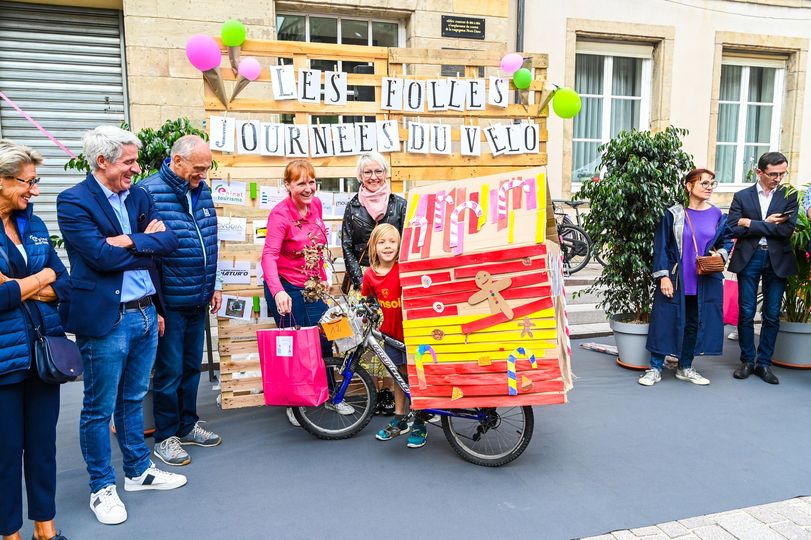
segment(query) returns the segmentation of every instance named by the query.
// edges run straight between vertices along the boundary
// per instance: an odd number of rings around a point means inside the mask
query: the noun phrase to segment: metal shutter
[[[84,132],[101,124],[120,125],[127,117],[124,59],[121,16],[120,11],[17,3],[0,0],[0,89],[54,136],[77,154],[81,151],[81,138]],[[83,179],[83,175],[62,170],[69,157],[4,101],[0,100],[0,136],[39,150],[45,158],[45,163],[39,168],[41,195],[35,199],[35,211],[47,224],[51,234],[59,234],[56,218],[56,197],[61,191]]]

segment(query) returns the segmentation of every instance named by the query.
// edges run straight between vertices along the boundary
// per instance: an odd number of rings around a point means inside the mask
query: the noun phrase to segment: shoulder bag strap
[[[685,208],[685,215],[689,224],[690,228],[691,235],[693,242],[696,255],[698,257],[702,255],[698,252],[696,238],[695,239],[694,228],[692,222],[690,218],[689,213],[687,208]]]
[[[34,329],[37,339],[42,339],[41,331],[39,325],[35,324],[34,320],[26,301],[21,301],[21,304],[24,309],[31,324]],[[4,248],[0,244],[0,255],[7,264],[7,265],[11,266],[8,256]]]

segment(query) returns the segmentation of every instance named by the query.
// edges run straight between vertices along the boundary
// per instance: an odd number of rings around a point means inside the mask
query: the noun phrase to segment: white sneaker
[[[181,487],[187,483],[187,478],[183,475],[169,472],[158,469],[152,461],[149,468],[136,478],[125,477],[124,487],[125,491],[164,490],[171,490]]]
[[[89,506],[94,513],[98,521],[103,524],[114,525],[122,523],[127,520],[127,512],[125,506],[117,494],[117,489],[115,485],[109,485],[96,492],[91,494]]]
[[[300,424],[296,418],[291,407],[286,408],[286,414],[289,421],[292,426],[296,427],[300,427]]]
[[[732,340],[738,340],[738,333],[737,331],[733,331],[728,334],[727,339]]]
[[[652,368],[646,371],[638,380],[638,384],[646,386],[651,386],[661,381],[661,373],[658,369]]]
[[[355,408],[344,401],[337,404],[334,404],[328,401],[325,404],[325,408],[336,412],[341,415],[351,415],[355,413]]]
[[[709,385],[711,381],[702,376],[694,369],[692,367],[684,369],[677,369],[675,376],[678,379],[690,382],[697,385]]]

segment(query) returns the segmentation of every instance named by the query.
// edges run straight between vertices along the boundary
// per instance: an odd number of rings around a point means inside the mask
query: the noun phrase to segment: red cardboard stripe
[[[509,320],[503,313],[493,315],[465,324],[461,325],[461,329],[464,334],[469,334],[482,329],[506,322]],[[520,318],[541,310],[551,308],[553,304],[550,296],[540,300],[528,303],[513,309],[514,315],[513,320]]]
[[[444,310],[440,313],[439,313],[432,308],[418,309],[409,309],[405,310],[407,320],[452,316],[458,315],[458,311],[456,306],[445,306]]]
[[[406,263],[401,261],[400,268],[401,273],[420,272],[424,272],[432,270],[465,266],[530,257],[538,256],[546,254],[546,247],[543,243],[529,246],[500,250],[496,252],[471,254],[454,257],[444,257],[426,260],[412,261]]]
[[[546,269],[546,262],[545,258],[530,259],[528,266],[523,260],[509,262],[471,266],[454,269],[453,274],[454,279],[470,278],[474,277],[480,271],[486,271],[493,275],[530,271],[538,271]]]
[[[413,275],[409,276],[405,276],[401,277],[401,284],[403,287],[416,286],[422,287],[422,275]],[[432,283],[448,282],[451,281],[451,272],[439,272],[435,273],[425,274],[431,279]]]
[[[564,393],[542,393],[520,394],[520,389],[518,396],[495,396],[489,397],[483,396],[465,397],[455,400],[443,397],[412,397],[412,409],[447,409],[499,407],[538,405],[561,404],[567,402]]]

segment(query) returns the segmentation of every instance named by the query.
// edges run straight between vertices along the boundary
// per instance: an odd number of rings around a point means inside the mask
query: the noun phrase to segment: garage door
[[[0,90],[69,148],[78,154],[81,150],[81,137],[85,131],[101,124],[118,125],[127,119],[124,52],[121,15],[119,11],[6,2],[0,0]],[[38,149],[45,156],[45,164],[38,169],[42,179],[40,196],[35,203],[36,213],[46,222],[52,234],[59,234],[56,222],[56,197],[63,190],[81,180],[85,176],[75,172],[64,172],[63,167],[69,157],[4,101],[0,100],[0,136]]]

